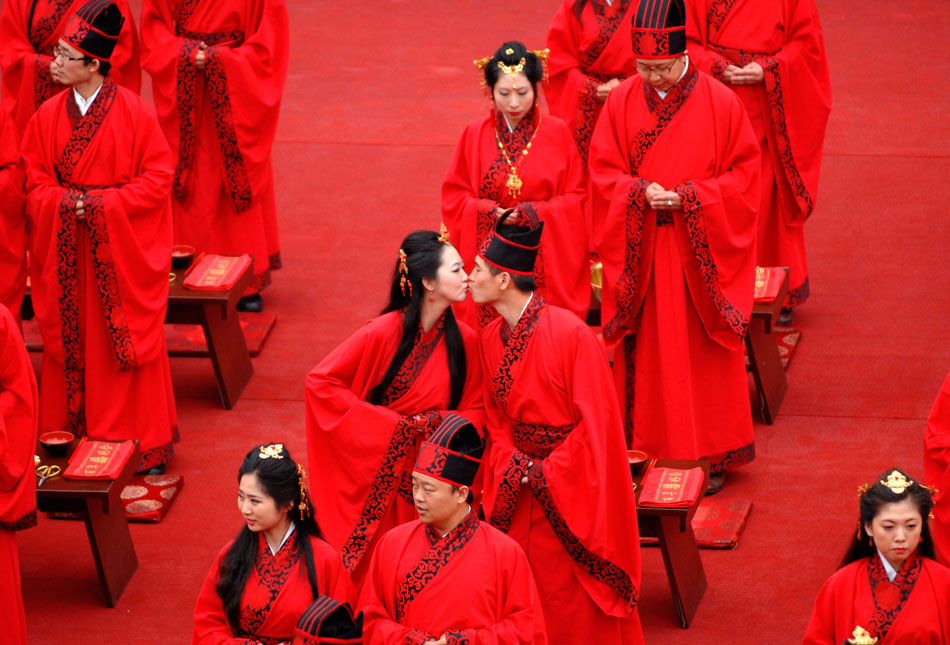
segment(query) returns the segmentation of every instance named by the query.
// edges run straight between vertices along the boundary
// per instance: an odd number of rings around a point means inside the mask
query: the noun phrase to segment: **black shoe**
[[[778,325],[789,325],[793,323],[795,319],[795,310],[790,307],[783,307],[780,311],[780,313],[776,321]]]
[[[21,304],[21,319],[24,321],[28,321],[34,318],[35,314],[31,298],[24,298]]]
[[[709,478],[709,483],[706,490],[706,495],[713,495],[721,491],[724,486],[725,478],[726,477],[725,472],[717,474],[711,474]]]
[[[147,475],[163,475],[166,471],[166,464],[161,464],[148,469],[142,474]]]
[[[260,294],[252,294],[254,295],[247,296],[240,299],[236,307],[238,311],[249,312],[253,312],[257,313],[263,311],[263,302]]]

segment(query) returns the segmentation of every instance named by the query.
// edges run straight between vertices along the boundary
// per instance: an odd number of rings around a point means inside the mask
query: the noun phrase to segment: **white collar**
[[[276,555],[282,547],[293,532],[295,528],[295,525],[293,521],[291,521],[290,525],[277,549],[275,551],[271,546],[268,540],[268,547],[270,548],[272,555]],[[265,540],[266,542],[266,535]]]
[[[101,90],[104,83],[102,83],[88,100],[82,97],[80,93],[74,87],[73,92],[74,98],[79,108],[82,115],[85,116],[90,106],[94,102]]]
[[[881,552],[878,550],[877,552],[879,556],[886,573],[888,574],[889,581],[893,582],[897,574],[897,572]]]
[[[533,290],[529,296],[529,297],[519,315],[518,320],[520,321],[521,318],[524,314],[528,306],[533,298]]]
[[[687,54],[686,59],[686,64],[684,65],[684,69],[680,76],[670,89],[666,91],[655,90],[659,95],[661,99],[665,99],[665,98],[669,91],[671,91],[674,86],[680,82],[685,75],[688,69],[689,65],[689,59]]]

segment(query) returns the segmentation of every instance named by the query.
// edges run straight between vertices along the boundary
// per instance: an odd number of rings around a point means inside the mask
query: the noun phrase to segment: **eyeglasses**
[[[667,65],[651,67],[637,63],[636,67],[639,73],[646,75],[653,73],[659,74],[661,76],[669,73],[676,64],[679,59],[675,59]]]
[[[64,64],[70,61],[74,61],[83,60],[85,56],[72,57],[67,54],[69,53],[59,47],[54,47],[53,52],[53,60],[62,59]]]

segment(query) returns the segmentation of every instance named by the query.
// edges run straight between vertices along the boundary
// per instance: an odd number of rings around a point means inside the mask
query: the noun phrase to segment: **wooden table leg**
[[[249,381],[253,372],[245,337],[241,328],[239,318],[236,311],[231,311],[227,317],[223,317],[221,305],[209,304],[203,307],[203,329],[219,387],[222,403],[226,409],[232,409]]]
[[[773,334],[766,333],[762,326],[754,322],[749,327],[746,339],[746,346],[755,385],[759,395],[763,419],[766,424],[772,425],[788,388],[788,383],[778,350],[777,342]]]
[[[86,500],[84,516],[86,528],[101,585],[105,594],[106,603],[110,608],[115,607],[130,578],[139,565],[127,522],[121,504],[109,513],[105,513],[100,501]]]
[[[659,542],[673,598],[675,610],[681,627],[687,629],[692,620],[707,587],[707,580],[691,525],[684,531],[680,531],[680,519],[674,516],[656,517]]]

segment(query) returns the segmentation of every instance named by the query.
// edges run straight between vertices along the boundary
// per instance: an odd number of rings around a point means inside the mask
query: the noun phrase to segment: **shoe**
[[[236,307],[238,311],[249,312],[253,312],[257,313],[263,311],[263,302],[260,294],[254,294],[249,296],[243,297],[238,302]]]
[[[161,464],[148,469],[142,474],[147,475],[161,475],[165,473],[166,469],[166,464]]]
[[[790,307],[783,307],[780,311],[780,313],[776,321],[778,325],[789,325],[793,323],[795,319],[795,310]]]
[[[725,472],[717,474],[711,474],[709,478],[709,483],[706,490],[706,495],[713,495],[721,491],[724,486],[725,478],[726,477]]]

